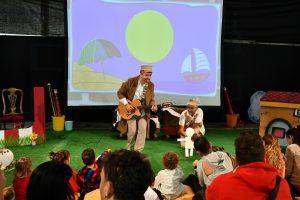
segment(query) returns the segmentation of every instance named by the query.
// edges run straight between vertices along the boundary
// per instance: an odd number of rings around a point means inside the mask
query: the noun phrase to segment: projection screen
[[[220,106],[221,65],[220,61],[221,45],[222,11],[223,4],[222,0],[190,1],[146,0],[67,0],[68,52],[68,79],[67,89],[68,93],[67,106],[105,106],[118,104],[118,99],[116,93],[121,84],[129,78],[138,75],[141,64],[153,64],[153,70],[152,81],[155,85],[155,95],[157,103],[172,102],[177,105],[186,105],[188,98],[198,98],[202,106]]]

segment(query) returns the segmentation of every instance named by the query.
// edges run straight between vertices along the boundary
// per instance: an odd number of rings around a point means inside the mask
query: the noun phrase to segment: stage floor
[[[242,129],[240,130],[247,129],[252,129],[250,130],[257,129],[258,131],[259,127],[259,124],[249,123],[244,123],[243,126],[241,126],[234,128],[229,128],[227,127],[225,122],[220,122],[218,123],[205,123],[205,128],[208,129]],[[102,129],[112,129],[114,128],[112,123],[94,122],[74,122],[74,128],[86,128],[91,129],[89,128]],[[52,122],[47,122],[46,125],[46,129],[51,129],[52,127]]]

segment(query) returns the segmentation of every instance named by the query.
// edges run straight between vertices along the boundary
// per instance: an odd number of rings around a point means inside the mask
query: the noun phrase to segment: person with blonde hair
[[[163,164],[165,168],[164,170],[159,171],[156,177],[155,178],[154,188],[155,188],[160,191],[162,196],[167,200],[174,199],[180,196],[185,193],[186,193],[186,189],[184,185],[185,184],[180,183],[184,176],[183,170],[179,167],[178,162],[179,164],[179,158],[177,154],[173,152],[170,151],[165,153],[163,157]]]
[[[26,157],[20,157],[20,158],[14,161],[14,166],[15,168],[14,173],[13,186],[15,193],[15,200],[26,200],[26,193],[28,185],[32,171],[32,162],[30,158]]]
[[[277,138],[276,138],[270,134],[265,134],[262,138],[264,143],[265,155],[265,162],[270,164],[274,166],[277,170],[279,175],[283,178],[285,177],[285,162],[284,157],[281,151],[281,148],[278,142]]]

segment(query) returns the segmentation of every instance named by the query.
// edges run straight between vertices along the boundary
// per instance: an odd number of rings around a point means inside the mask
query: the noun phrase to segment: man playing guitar
[[[142,65],[140,71],[140,75],[135,77],[129,78],[127,81],[123,82],[120,88],[117,93],[120,102],[125,106],[126,110],[129,114],[134,112],[135,108],[129,103],[137,99],[141,101],[143,105],[150,106],[152,111],[155,112],[157,111],[157,107],[155,103],[154,94],[154,85],[151,81],[152,71],[152,65]],[[127,150],[136,150],[141,152],[143,151],[145,142],[147,129],[147,124],[149,127],[150,117],[150,110],[142,109],[140,117],[132,117],[131,119],[127,119],[128,130],[127,131]]]

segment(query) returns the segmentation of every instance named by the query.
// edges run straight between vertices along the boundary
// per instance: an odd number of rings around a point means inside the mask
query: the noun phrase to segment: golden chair
[[[15,128],[19,128],[24,126],[24,120],[22,104],[23,104],[23,92],[21,89],[13,88],[9,88],[7,89],[3,89],[1,93],[2,101],[2,105],[3,109],[2,113],[3,115],[0,119],[0,128],[1,128],[3,123],[3,129],[6,129],[6,123],[13,123],[14,127]]]

